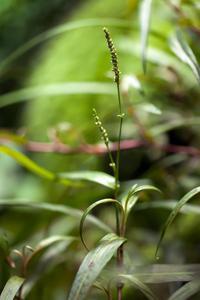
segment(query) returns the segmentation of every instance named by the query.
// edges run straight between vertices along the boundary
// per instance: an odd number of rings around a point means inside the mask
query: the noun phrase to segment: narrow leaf
[[[117,200],[111,199],[103,199],[101,200],[100,200],[94,203],[87,208],[83,214],[83,215],[80,222],[80,234],[81,240],[86,249],[87,249],[87,247],[84,241],[83,234],[83,226],[86,218],[93,209],[98,206],[104,204],[112,203],[113,204],[118,208],[121,210],[121,211],[123,215],[124,211],[122,205]]]
[[[27,263],[27,264],[40,252],[44,250],[48,247],[55,243],[62,242],[60,241],[65,241],[69,243],[70,244],[73,240],[74,242],[75,238],[70,236],[66,236],[56,235],[57,236],[52,236],[45,239],[39,242],[39,243],[34,250],[34,251],[30,257],[28,258]]]
[[[183,33],[179,30],[177,30],[176,35],[176,36],[171,39],[171,46],[172,50],[178,58],[188,65],[192,71],[199,83],[200,81],[200,67],[194,54],[183,35]]]
[[[185,284],[185,285],[180,288],[173,294],[172,294],[168,300],[186,300],[188,299],[195,294],[200,291],[200,278],[198,278],[194,280]]]
[[[145,284],[136,277],[132,275],[120,275],[119,277],[125,280],[126,281],[130,282],[133,286],[140,290],[146,297],[146,298],[150,300],[154,300],[158,299],[147,285]]]
[[[52,181],[56,180],[65,185],[70,185],[73,183],[69,180],[60,178],[56,176],[57,175],[48,170],[40,166],[33,161],[29,158],[23,154],[19,152],[4,145],[0,145],[0,152],[1,152],[11,157],[22,166],[24,167],[33,173],[41,177]]]
[[[62,34],[65,32],[80,29],[82,28],[104,26],[123,27],[127,28],[131,27],[129,22],[125,20],[112,18],[96,18],[92,19],[87,19],[70,22],[67,22],[67,24],[63,24],[55,27],[40,34],[36,36],[21,46],[9,55],[7,58],[0,62],[0,69],[2,69],[6,66],[11,63],[15,60],[34,47],[43,42],[58,35]]]
[[[15,297],[19,289],[22,285],[24,281],[24,279],[20,277],[16,276],[12,276],[7,282],[0,296],[0,300],[13,300]]]
[[[151,12],[152,0],[143,0],[141,4],[140,13],[140,18],[141,36],[141,46],[142,56],[142,60],[143,70],[145,74],[146,72],[147,50],[148,42],[149,30],[150,26]]]
[[[59,174],[60,178],[78,180],[84,180],[97,183],[104,186],[114,189],[115,182],[115,178],[112,176],[108,174],[102,172],[94,171],[77,171],[79,172],[75,172],[63,173]]]
[[[13,104],[31,100],[42,96],[46,96],[53,97],[56,95],[64,95],[87,94],[91,94],[98,95],[96,94],[111,95],[115,95],[115,90],[112,84],[108,83],[94,82],[71,82],[67,83],[58,83],[40,86],[31,87],[11,92],[0,96],[0,108]]]
[[[160,238],[157,245],[156,253],[155,255],[157,256],[158,251],[165,234],[167,230],[173,221],[180,211],[183,206],[193,197],[199,193],[200,193],[200,187],[196,187],[198,188],[195,188],[189,192],[179,201],[178,202],[170,214],[165,224],[164,225],[163,229],[161,233]]]
[[[69,295],[68,300],[82,300],[86,298],[89,291],[95,281],[100,274],[103,269],[110,260],[117,250],[126,240],[113,234],[107,234],[101,241],[98,247],[89,252],[84,259],[77,273],[74,281]]]
[[[21,209],[19,208],[32,209],[36,209],[49,211],[57,213],[60,213],[71,216],[79,220],[80,220],[83,214],[82,210],[75,209],[65,205],[53,204],[42,202],[36,203],[38,202],[29,202],[21,200],[14,199],[10,200],[6,199],[8,200],[0,200],[0,207],[12,208],[16,208]],[[112,232],[112,229],[108,226],[95,217],[89,215],[88,217],[88,221],[90,222],[101,229],[106,232]]]
[[[176,205],[177,205],[177,201],[175,201],[169,200],[171,201],[166,200],[164,201],[157,201],[145,203],[140,203],[134,208],[137,210],[143,210],[155,208],[158,209],[162,208],[161,209],[173,210]],[[200,214],[200,206],[196,205],[192,205],[186,204],[180,209],[180,213],[187,214]]]

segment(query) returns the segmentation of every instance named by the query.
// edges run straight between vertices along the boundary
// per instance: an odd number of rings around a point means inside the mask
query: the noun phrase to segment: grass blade
[[[176,291],[174,294],[172,294],[168,300],[186,300],[188,299],[195,294],[200,291],[200,278],[196,278],[198,279],[192,280],[192,281],[187,283]]]
[[[192,71],[199,83],[200,81],[200,67],[194,54],[183,35],[183,33],[179,30],[177,30],[176,35],[176,36],[171,39],[171,48],[172,50],[178,58],[188,65]]]
[[[154,300],[158,299],[147,285],[145,284],[136,277],[132,275],[120,275],[119,277],[130,283],[135,287],[141,291],[146,297],[146,298],[150,300]]]
[[[75,172],[63,173],[59,174],[60,179],[61,178],[75,180],[84,180],[97,183],[101,185],[105,186],[109,188],[114,189],[115,183],[115,178],[112,176],[103,172],[93,171],[77,171],[79,172]]]
[[[16,276],[12,276],[7,282],[0,296],[0,300],[13,300],[15,297],[19,289],[22,285],[24,281],[24,279],[20,277]]]
[[[0,108],[13,104],[26,101],[42,96],[48,96],[52,97],[56,95],[63,95],[86,94],[94,94],[94,95],[98,94],[115,95],[116,93],[112,84],[108,83],[96,82],[69,82],[67,83],[58,83],[32,87],[26,88],[8,93],[0,96]]]
[[[84,259],[77,273],[70,292],[69,295],[68,300],[82,300],[86,298],[89,291],[95,281],[101,272],[120,246],[125,242],[125,239],[119,237],[114,234],[107,234],[101,241],[99,245],[94,249],[90,251]]]
[[[81,240],[86,249],[88,249],[84,241],[83,234],[83,226],[86,218],[92,210],[96,207],[100,205],[105,204],[111,203],[116,205],[116,207],[120,209],[123,214],[124,212],[122,205],[117,200],[111,199],[103,199],[101,200],[100,200],[94,203],[87,208],[83,214],[80,222],[80,234]]]
[[[162,209],[173,210],[176,205],[177,205],[177,201],[173,201],[171,200],[169,201],[156,201],[147,203],[143,203],[137,204],[138,205],[134,208],[137,210],[146,210],[154,208],[157,209]],[[192,205],[186,204],[180,209],[180,213],[187,214],[200,214],[200,206],[196,205]]]
[[[143,72],[146,73],[147,50],[148,42],[149,30],[150,26],[151,12],[152,0],[143,0],[141,5],[140,12],[140,18],[141,36],[141,42],[142,60]]]
[[[64,33],[64,32],[90,27],[96,27],[109,26],[127,28],[131,27],[129,22],[121,19],[109,18],[95,18],[93,19],[88,19],[71,22],[57,26],[38,35],[24,44],[13,52],[7,58],[0,62],[0,69],[4,68],[15,60],[34,47],[43,42],[54,37]]]
[[[179,201],[178,201],[176,205],[170,214],[165,224],[164,225],[163,229],[161,233],[160,238],[157,245],[156,253],[155,255],[157,256],[159,248],[166,232],[169,227],[173,221],[180,211],[183,206],[192,198],[199,193],[200,193],[200,187],[196,187],[198,188],[195,188],[189,192]]]
[[[0,207],[11,208],[18,208],[18,209],[22,208],[29,209],[33,209],[49,211],[56,213],[60,213],[64,214],[68,216],[71,216],[79,220],[80,220],[83,214],[82,210],[75,209],[68,206],[56,204],[52,204],[43,202],[36,203],[38,202],[29,202],[21,200],[18,200],[14,199],[10,200],[6,199],[8,200],[0,200]],[[112,232],[112,229],[108,226],[95,217],[89,215],[88,217],[88,221],[96,226],[102,230],[106,232]]]

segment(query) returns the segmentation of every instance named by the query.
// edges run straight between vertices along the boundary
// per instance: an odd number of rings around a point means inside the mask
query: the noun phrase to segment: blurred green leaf
[[[31,87],[11,92],[0,96],[0,108],[16,103],[27,101],[42,96],[50,96],[52,97],[56,95],[62,95],[85,94],[98,94],[115,95],[116,93],[115,88],[114,90],[113,84],[108,83],[96,82],[66,82],[64,83],[58,83],[40,86]]]
[[[75,209],[65,205],[53,204],[42,202],[36,203],[38,202],[29,202],[21,200],[14,199],[10,200],[8,199],[6,200],[0,200],[0,207],[12,208],[16,208],[21,209],[19,208],[34,209],[44,210],[48,211],[60,213],[71,216],[80,220],[83,214],[82,210]],[[88,221],[95,225],[104,231],[108,232],[112,232],[112,229],[108,226],[95,217],[89,215],[88,217]]]
[[[34,250],[34,251],[28,259],[27,264],[40,252],[44,250],[51,245],[61,241],[65,241],[69,243],[69,244],[76,239],[74,238],[76,237],[66,236],[57,235],[55,236],[51,236],[47,238],[46,238],[39,242],[39,243]]]
[[[6,284],[0,296],[0,300],[13,300],[15,297],[19,289],[22,285],[24,281],[24,279],[20,277],[16,276],[14,276],[10,278]]]
[[[147,298],[150,300],[154,300],[158,299],[147,285],[145,284],[136,277],[132,275],[125,275],[121,274],[123,275],[119,275],[119,277],[130,283],[136,288],[140,290],[146,297]]]
[[[113,234],[107,234],[101,241],[98,247],[92,250],[87,254],[82,263],[77,273],[70,292],[69,295],[68,300],[82,300],[86,298],[89,291],[95,281],[103,269],[110,260],[117,250],[126,240]]]
[[[195,294],[200,291],[200,278],[196,278],[198,279],[192,280],[192,281],[187,283],[176,291],[176,292],[171,295],[168,300],[186,300],[188,299]]]
[[[140,11],[140,18],[141,36],[142,61],[143,69],[144,73],[146,73],[146,66],[147,56],[146,58],[147,53],[147,49],[149,32],[150,25],[151,13],[152,0],[142,0]]]
[[[156,257],[158,252],[158,251],[165,234],[167,230],[173,221],[180,211],[183,206],[192,198],[199,193],[200,193],[200,187],[196,187],[198,188],[195,188],[189,192],[179,201],[178,202],[170,214],[166,222],[165,223],[159,239],[157,246],[156,253]]]
[[[176,205],[177,205],[177,201],[167,200],[163,201],[156,201],[145,203],[138,203],[136,207],[134,208],[137,210],[143,210],[155,208],[159,209],[161,208],[171,210],[173,210]],[[196,205],[192,205],[186,204],[180,209],[180,213],[189,214],[200,214],[200,206]]]
[[[97,183],[104,186],[114,189],[115,182],[115,178],[112,176],[103,172],[93,171],[78,171],[76,172],[63,173],[59,174],[60,179],[61,178],[75,180],[84,180]]]
[[[122,205],[117,200],[111,199],[103,199],[98,201],[97,201],[88,207],[83,214],[83,215],[80,222],[80,234],[81,240],[86,249],[87,249],[87,247],[84,241],[83,236],[83,228],[84,222],[86,218],[93,209],[100,205],[105,204],[111,203],[115,205],[115,206],[121,210],[121,211],[123,215],[124,211]]]
[[[175,55],[181,60],[188,65],[191,69],[196,78],[197,78],[198,82],[200,82],[200,67],[194,54],[183,35],[183,33],[179,30],[177,30],[176,34],[170,41],[171,48]]]
[[[87,19],[70,22],[66,24],[59,25],[36,36],[20,47],[8,56],[7,58],[0,62],[0,69],[2,69],[9,64],[37,45],[47,40],[63,33],[67,31],[76,30],[81,28],[90,27],[100,27],[107,26],[120,27],[124,28],[131,27],[130,22],[129,22],[125,20],[112,18],[97,18],[95,19]]]

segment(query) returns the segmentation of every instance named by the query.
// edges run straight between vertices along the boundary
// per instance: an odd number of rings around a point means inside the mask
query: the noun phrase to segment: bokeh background
[[[122,81],[121,88],[125,117],[122,139],[141,143],[141,145],[128,150],[123,150],[121,155],[120,176],[123,191],[134,184],[152,184],[162,190],[162,196],[150,193],[140,195],[141,199],[149,203],[162,200],[166,204],[179,199],[186,193],[199,185],[200,142],[199,129],[200,121],[199,88],[200,28],[200,8],[199,1],[153,0],[147,51],[146,65],[147,69],[145,74],[142,67],[141,26],[141,13],[147,19],[147,13],[141,6],[142,1],[132,0],[45,0],[1,0],[0,9],[0,106],[0,140],[26,155],[41,166],[53,172],[65,172],[85,170],[97,170],[112,174],[107,155],[42,153],[38,151],[31,151],[11,137],[11,133],[32,142],[51,143],[60,142],[75,148],[83,145],[101,143],[99,132],[94,123],[92,109],[96,109],[109,135],[111,141],[117,141],[118,123],[118,107],[109,54],[102,29],[105,26],[109,28],[118,53]],[[110,190],[92,183],[82,184],[77,187],[66,187],[56,182],[50,182],[35,175],[21,167],[16,161],[4,154],[0,154],[0,198],[14,201],[21,200],[28,202],[45,202],[70,206],[77,209],[84,209],[90,204],[99,199],[113,196]],[[1,236],[5,238],[9,246],[9,254],[14,249],[21,251],[26,244],[34,248],[42,238],[55,234],[78,235],[78,220],[70,216],[66,217],[57,213],[26,209],[13,209],[3,206],[0,211]],[[77,243],[67,251],[61,242],[54,249],[52,259],[41,262],[45,253],[41,254],[26,273],[33,286],[25,299],[65,299],[78,267],[85,254],[81,243]],[[127,259],[132,266],[155,263],[154,253],[160,229],[170,211],[162,208],[150,208],[147,204],[148,209],[142,209],[138,206],[130,217],[127,234],[130,241],[127,246]],[[162,247],[159,264],[197,264],[199,260],[199,218],[197,210],[195,213],[180,214],[171,228]],[[20,258],[12,252],[11,256],[16,263],[15,269],[7,265],[2,254],[0,270],[0,284],[1,290],[11,274],[21,275]],[[184,60],[180,46],[177,46],[177,36],[182,38],[192,50],[197,61],[192,64]],[[160,299],[166,299],[181,283],[163,284],[154,287]],[[95,214],[108,224],[114,227],[114,213],[112,207],[95,211]],[[102,232],[90,225],[85,229],[91,247],[95,245]],[[141,293],[127,288],[125,299],[144,299]],[[104,295],[95,290],[89,299],[104,299]],[[6,99],[14,99],[12,105],[5,106],[1,104]],[[198,206],[198,197],[192,202]]]

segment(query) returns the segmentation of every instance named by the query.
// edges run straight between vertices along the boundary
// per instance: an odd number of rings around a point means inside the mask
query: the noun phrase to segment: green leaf
[[[101,241],[99,245],[94,249],[89,252],[84,259],[77,273],[70,292],[69,295],[68,300],[82,300],[86,298],[89,291],[95,281],[103,269],[110,260],[117,250],[126,240],[113,234],[107,234]]]
[[[146,63],[147,57],[146,59],[147,54],[147,50],[149,31],[150,26],[151,12],[152,0],[143,0],[141,4],[140,13],[140,18],[141,36],[141,42],[142,56],[142,60],[143,70],[145,74],[146,72]]]
[[[13,61],[21,56],[29,50],[41,43],[49,39],[68,31],[75,30],[82,28],[93,27],[100,27],[104,26],[123,27],[127,28],[131,27],[130,22],[129,22],[125,20],[112,18],[96,18],[92,19],[87,19],[70,22],[67,22],[67,24],[63,24],[55,27],[40,34],[36,36],[17,49],[7,57],[7,58],[0,62],[0,69],[6,68],[5,67],[9,64],[13,62]]]
[[[158,251],[165,234],[167,230],[173,221],[180,211],[183,206],[192,198],[199,193],[200,193],[200,187],[196,187],[198,188],[195,188],[189,192],[179,201],[178,202],[170,214],[166,222],[165,223],[159,239],[157,246],[156,253],[155,255],[157,256]]]
[[[169,210],[173,210],[176,205],[177,205],[177,201],[167,200],[163,201],[156,201],[152,202],[144,203],[137,204],[137,205],[135,209],[138,210],[143,210],[155,208],[160,209],[160,208]],[[186,204],[180,209],[180,213],[189,214],[200,214],[200,206],[196,205],[192,205]]]
[[[153,265],[141,266],[136,266],[132,267],[130,273],[134,275],[136,277],[141,281],[145,283],[156,284],[174,282],[185,282],[193,280],[198,276],[200,269],[200,264],[188,264],[182,265],[168,264],[151,264]]]
[[[188,299],[195,294],[200,291],[200,278],[196,278],[198,279],[192,280],[192,281],[187,283],[176,291],[176,292],[171,295],[168,300],[186,300]]]
[[[60,179],[61,178],[75,180],[84,180],[97,183],[101,185],[105,186],[109,188],[114,189],[115,182],[115,178],[112,176],[103,172],[93,171],[77,171],[79,172],[75,172],[63,173],[59,174]]]
[[[64,240],[59,242],[52,247],[48,248],[40,258],[35,266],[36,267],[32,270],[30,275],[26,280],[23,286],[22,294],[22,298],[26,300],[26,297],[37,282],[37,281],[49,271],[51,270],[61,262],[60,259],[62,255],[63,252],[66,252],[66,249],[72,244],[70,243],[74,240],[67,239],[69,240]]]
[[[200,67],[194,54],[183,35],[183,33],[179,30],[177,30],[176,35],[176,36],[171,39],[171,46],[172,50],[178,58],[188,65],[192,71],[199,83],[200,81]]]
[[[32,87],[27,88],[11,92],[0,96],[0,108],[13,104],[26,101],[43,96],[48,96],[53,97],[56,95],[63,95],[86,94],[95,94],[115,95],[116,92],[112,84],[108,83],[94,82],[69,82],[67,83],[58,83]]]
[[[39,242],[39,243],[34,250],[34,251],[30,257],[28,258],[27,263],[27,264],[40,252],[44,250],[48,247],[55,243],[59,242],[64,241],[68,242],[69,244],[76,239],[75,238],[75,237],[68,236],[54,235],[56,236],[51,236]]]
[[[137,194],[144,191],[155,191],[161,193],[161,191],[157,188],[153,186],[149,185],[142,185],[140,186],[134,185],[128,194],[126,198],[123,199],[122,204],[124,208],[124,209],[127,213],[131,212],[129,211],[134,207],[137,202],[139,198]]]
[[[24,279],[20,277],[16,276],[12,276],[7,282],[0,296],[0,300],[13,300],[15,297],[19,289],[22,285],[24,281]]]
[[[117,200],[111,199],[103,199],[101,200],[100,200],[94,203],[87,208],[83,214],[80,222],[80,234],[81,240],[86,249],[87,249],[87,247],[84,241],[83,234],[83,226],[86,218],[91,211],[98,206],[103,204],[107,204],[110,203],[115,204],[115,206],[121,210],[122,214],[124,214],[124,211],[122,205]]]
[[[124,274],[118,276],[123,279],[124,279],[124,280],[129,282],[135,287],[141,291],[146,297],[146,298],[150,300],[154,300],[158,299],[147,285],[145,284],[136,277],[132,275],[122,275]]]
[[[56,174],[55,174],[44,168],[40,166],[23,154],[19,152],[4,145],[0,145],[0,152],[1,152],[11,157],[22,166],[24,167],[33,173],[39,176],[48,180],[54,181],[56,180],[65,185],[70,185],[72,184],[71,181],[57,177]]]
[[[75,209],[65,205],[53,204],[42,202],[36,203],[38,202],[29,202],[21,200],[14,199],[10,200],[6,199],[8,200],[0,200],[0,207],[12,208],[16,208],[20,209],[20,208],[44,210],[53,212],[65,214],[66,215],[71,216],[79,220],[80,220],[83,214],[82,210]],[[112,232],[112,229],[108,226],[95,217],[89,215],[88,217],[88,221],[101,229],[106,232]]]

